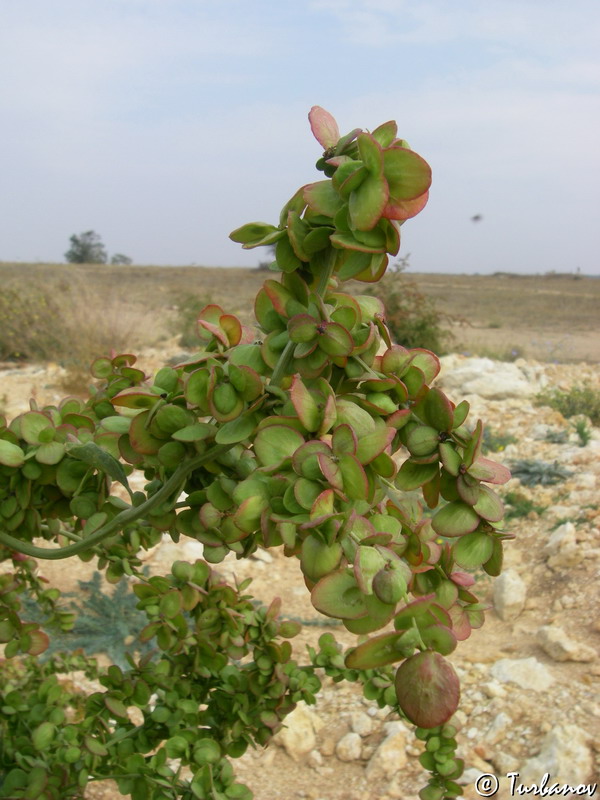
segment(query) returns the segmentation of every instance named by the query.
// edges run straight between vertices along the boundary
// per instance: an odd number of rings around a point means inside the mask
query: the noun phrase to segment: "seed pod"
[[[390,561],[386,566],[377,573],[373,579],[373,590],[378,599],[387,604],[394,605],[398,603],[406,593],[407,589],[407,583],[401,571],[395,568]]]

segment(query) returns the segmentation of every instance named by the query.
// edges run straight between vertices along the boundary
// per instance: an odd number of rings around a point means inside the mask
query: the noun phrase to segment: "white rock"
[[[549,556],[553,556],[566,547],[576,544],[576,530],[573,522],[565,522],[554,530],[551,535],[543,550],[544,555]]]
[[[491,668],[491,675],[503,683],[516,683],[520,688],[536,691],[545,691],[554,683],[554,679],[549,670],[534,657],[522,659],[501,659],[493,664]]]
[[[544,739],[540,753],[527,761],[520,771],[519,782],[523,784],[539,783],[545,773],[549,773],[553,782],[572,785],[580,784],[591,778],[593,765],[592,754],[588,745],[589,734],[575,725],[565,725],[553,728]]]
[[[351,725],[352,731],[358,734],[362,737],[369,735],[373,730],[373,719],[363,712],[354,712],[351,716]]]
[[[481,770],[472,767],[465,770],[462,775],[457,780],[458,783],[462,785],[468,785],[475,784],[478,778],[484,774]]]
[[[547,625],[539,628],[537,632],[537,641],[548,655],[555,661],[569,661],[588,662],[593,661],[597,658],[598,654],[592,647],[572,640],[568,636],[564,630],[558,626],[552,625]]]
[[[319,750],[315,749],[310,751],[307,758],[307,762],[314,770],[323,765],[323,757]]]
[[[527,589],[523,580],[515,570],[509,569],[503,573],[494,581],[493,596],[493,601],[496,612],[501,619],[505,621],[510,621],[516,619],[522,611],[525,604]]]
[[[490,744],[496,744],[504,739],[508,731],[512,729],[513,721],[511,717],[505,712],[499,712],[493,720],[490,727],[484,735],[484,740]]]
[[[269,564],[273,562],[273,555],[266,550],[262,548],[258,548],[251,556],[253,559],[258,560],[264,563]]]
[[[285,719],[285,726],[274,737],[275,743],[283,747],[291,758],[298,762],[316,747],[316,733],[324,724],[312,710],[304,703],[300,702],[297,706]]]
[[[502,698],[506,697],[506,690],[496,681],[487,681],[489,682],[483,683],[481,687],[485,693],[489,698]]]
[[[362,744],[360,734],[353,732],[349,732],[342,737],[337,743],[335,751],[336,755],[341,761],[348,762],[360,760]]]
[[[407,761],[406,750],[406,737],[404,732],[401,728],[387,729],[392,731],[386,737],[377,748],[367,765],[365,772],[367,779],[372,780],[377,780],[381,778],[391,779],[397,771],[405,766]]]
[[[523,370],[513,363],[507,363],[497,362],[487,358],[469,358],[460,362],[449,371],[444,371],[440,380],[441,387],[447,390],[460,392],[462,397],[466,394],[472,394],[491,399],[501,400],[513,397],[528,397],[538,392],[541,387],[540,382],[532,375],[527,376]]]

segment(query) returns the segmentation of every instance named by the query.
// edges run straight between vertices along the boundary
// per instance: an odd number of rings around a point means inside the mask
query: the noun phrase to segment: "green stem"
[[[32,557],[50,560],[58,560],[69,557],[88,550],[127,525],[143,517],[151,510],[168,498],[171,493],[177,489],[182,479],[195,469],[212,460],[228,450],[234,445],[216,445],[205,453],[181,464],[159,490],[139,506],[130,506],[89,536],[82,540],[66,547],[57,549],[41,548],[20,540],[0,530],[0,543],[4,544],[14,550]]]

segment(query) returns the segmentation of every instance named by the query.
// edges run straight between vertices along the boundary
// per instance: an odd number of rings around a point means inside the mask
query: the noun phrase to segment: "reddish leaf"
[[[308,115],[311,128],[313,134],[322,147],[326,150],[335,146],[340,138],[339,128],[335,120],[331,114],[320,106],[313,106]]]

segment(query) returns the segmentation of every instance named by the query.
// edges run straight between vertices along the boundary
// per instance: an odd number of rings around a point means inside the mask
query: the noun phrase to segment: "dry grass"
[[[89,338],[91,342],[81,347],[85,354],[79,360],[87,360],[110,347],[130,349],[141,343],[152,345],[164,335],[172,335],[179,324],[178,308],[187,300],[201,299],[219,304],[248,324],[253,321],[252,305],[254,296],[270,273],[253,269],[228,268],[85,265],[0,264],[3,296],[8,288],[16,289],[23,298],[35,299],[42,292],[54,311],[43,320],[46,327],[45,341],[49,341],[55,331],[61,331],[59,353],[45,355],[41,352],[33,357],[64,362],[80,344],[74,340]],[[435,300],[440,311],[453,317],[466,318],[470,325],[453,327],[457,351],[508,359],[521,355],[544,361],[600,361],[600,344],[598,310],[600,306],[600,280],[570,276],[521,276],[504,274],[489,276],[416,274],[408,272],[406,277],[415,281],[419,290]],[[367,285],[350,282],[348,291],[363,294]],[[0,326],[0,350],[4,327]],[[39,300],[28,305],[39,308]],[[30,327],[23,324],[24,335]]]

